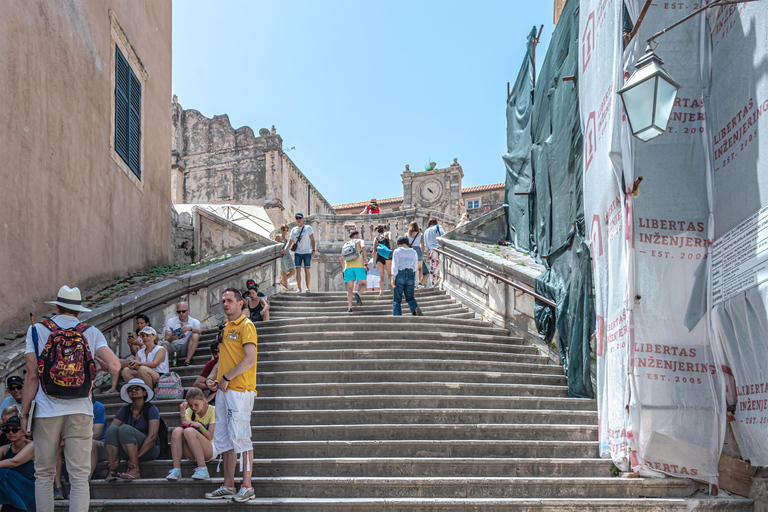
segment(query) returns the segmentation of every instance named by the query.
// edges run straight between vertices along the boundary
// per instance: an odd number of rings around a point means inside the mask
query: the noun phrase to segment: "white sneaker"
[[[249,501],[255,497],[255,492],[253,488],[249,488],[241,487],[240,491],[235,495],[234,495],[232,499],[234,502],[243,503]]]
[[[210,499],[230,499],[236,495],[235,491],[227,488],[222,485],[217,490],[210,493],[205,493],[205,498]]]

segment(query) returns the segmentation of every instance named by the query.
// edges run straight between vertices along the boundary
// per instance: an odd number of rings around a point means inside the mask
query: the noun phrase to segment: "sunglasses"
[[[10,433],[16,433],[20,431],[22,429],[19,427],[14,427],[6,426],[2,428],[3,433],[7,434]]]
[[[215,351],[211,351],[211,352],[213,355],[217,355],[219,354],[219,350],[213,350]]]
[[[7,389],[10,391],[15,391],[22,390],[22,386],[14,385],[16,386],[9,386]]]
[[[182,314],[187,312],[188,310],[189,309],[185,309],[183,310],[177,310],[177,313]]]
[[[142,387],[138,386],[132,386],[126,389],[130,393],[137,391],[142,391],[143,389]]]

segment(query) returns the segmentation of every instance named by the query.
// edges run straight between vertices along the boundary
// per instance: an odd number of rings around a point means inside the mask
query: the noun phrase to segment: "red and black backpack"
[[[40,383],[45,393],[53,397],[65,399],[73,399],[89,397],[97,371],[95,363],[88,343],[83,334],[89,327],[86,323],[81,323],[70,329],[61,329],[53,320],[47,319],[41,323],[52,332],[42,350],[38,348],[36,327],[33,330],[35,347],[38,357],[38,371]]]

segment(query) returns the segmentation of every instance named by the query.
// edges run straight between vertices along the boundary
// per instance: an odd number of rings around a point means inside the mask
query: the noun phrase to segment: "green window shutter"
[[[116,46],[115,53],[116,60],[115,77],[115,150],[127,164],[129,159],[129,104],[130,72],[129,65],[118,48]]]
[[[141,130],[141,84],[131,70],[130,83],[130,102],[129,125],[129,139],[128,164],[137,177],[141,178],[140,160]]]
[[[115,150],[127,164],[137,177],[141,178],[141,150],[141,84],[117,46],[115,52],[116,59],[115,80]]]

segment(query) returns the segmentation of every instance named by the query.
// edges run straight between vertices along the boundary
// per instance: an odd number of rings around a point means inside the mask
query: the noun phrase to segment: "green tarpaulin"
[[[588,248],[584,241],[582,142],[578,105],[578,57],[579,1],[568,0],[555,30],[538,78],[535,82],[535,65],[532,56],[532,32],[528,39],[528,50],[519,76],[507,103],[508,152],[504,159],[507,172],[505,193],[508,207],[508,239],[517,250],[529,253],[548,268],[537,280],[537,292],[557,302],[556,311],[538,302],[535,313],[539,333],[546,339],[550,339],[557,328],[559,350],[568,380],[569,394],[575,397],[594,397],[590,376],[590,357],[589,342],[595,325],[591,262]]]

